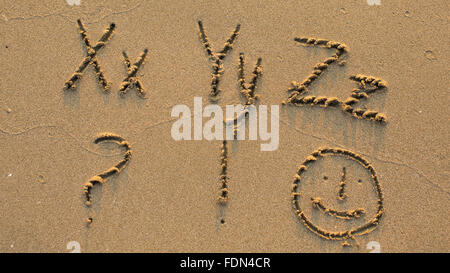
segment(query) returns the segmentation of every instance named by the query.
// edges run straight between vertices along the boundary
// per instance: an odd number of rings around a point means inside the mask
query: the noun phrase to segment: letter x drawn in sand
[[[65,82],[65,89],[75,89],[76,85],[76,82],[80,79],[82,74],[89,64],[93,65],[97,79],[102,88],[105,92],[109,91],[110,84],[108,83],[100,66],[98,60],[96,56],[99,50],[104,47],[107,41],[111,38],[115,28],[115,24],[111,23],[109,27],[105,30],[102,36],[98,42],[93,46],[92,45],[87,35],[87,32],[85,28],[80,19],[77,20],[79,30],[81,37],[84,42],[86,49],[87,53],[85,57],[80,65],[77,69],[72,75],[70,79]]]
[[[122,83],[119,91],[121,95],[125,95],[128,91],[128,90],[134,86],[138,92],[138,94],[141,98],[145,98],[145,90],[140,79],[136,75],[140,67],[145,63],[145,59],[148,53],[148,49],[144,49],[144,50],[139,56],[134,64],[131,64],[130,60],[128,56],[124,50],[122,53],[124,60],[124,62],[127,67],[127,76]]]

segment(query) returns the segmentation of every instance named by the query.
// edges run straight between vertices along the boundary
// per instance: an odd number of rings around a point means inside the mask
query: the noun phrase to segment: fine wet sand
[[[0,5],[0,177],[1,187],[0,252],[71,252],[69,241],[79,242],[80,252],[369,252],[372,240],[385,252],[449,252],[449,132],[448,59],[448,5],[446,1],[380,1],[382,5],[372,6],[365,1],[225,1],[213,3],[209,1],[81,1],[81,6],[70,6],[64,1],[3,1]],[[374,229],[366,234],[335,241],[318,236],[303,223],[292,204],[292,185],[301,164],[319,148],[336,148],[357,154],[373,166],[382,191],[383,213]],[[175,141],[170,134],[175,119],[170,116],[173,105],[184,104],[193,109],[194,97],[202,97],[203,106],[210,104],[213,64],[199,35],[199,19],[215,52],[220,51],[239,23],[239,34],[221,64],[224,70],[220,77],[220,106],[256,100],[255,104],[280,105],[279,146],[275,152],[261,152],[261,141],[228,141],[225,152],[221,140]],[[378,213],[378,197],[373,185],[370,169],[346,157],[329,156],[320,158],[302,173],[300,206],[314,225],[329,231],[347,231],[365,223]],[[89,61],[73,89],[67,90],[66,83],[84,60],[89,47],[78,31],[77,19],[82,21],[93,49],[111,23],[115,24],[114,34],[96,52],[97,67]],[[133,155],[116,171],[112,168],[126,158],[126,149],[116,143],[93,143],[97,136],[106,132],[114,133],[129,143]],[[245,79],[249,84],[259,61],[262,69],[252,93],[245,93],[239,83],[241,51],[245,57]],[[92,206],[87,208],[83,184],[106,170],[112,171],[104,182],[91,188]],[[375,88],[382,81],[386,86],[352,102],[352,90],[360,88],[361,80]],[[227,198],[224,206],[217,202],[224,184],[220,176],[225,157]],[[302,37],[338,42],[330,48],[308,44]],[[306,84],[308,91],[289,101],[290,94],[307,78],[313,80]],[[340,219],[330,214],[346,215],[356,209],[365,210],[359,219]],[[315,67],[343,49],[339,44],[345,44],[345,54],[325,66]],[[339,193],[344,167],[346,204]],[[132,63],[140,61],[140,55],[146,61],[133,72]],[[126,88],[126,84],[142,84],[142,88]],[[374,76],[371,82],[361,76]]]

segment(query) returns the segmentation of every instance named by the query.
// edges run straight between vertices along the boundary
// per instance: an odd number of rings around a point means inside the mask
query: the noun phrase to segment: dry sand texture
[[[449,251],[449,125],[448,64],[449,58],[448,1],[380,1],[382,5],[368,5],[366,0],[332,1],[205,1],[82,1],[80,6],[70,6],[64,1],[0,1],[0,180],[1,184],[0,252],[68,252],[67,246],[70,241],[78,241],[81,252],[146,251],[342,252],[368,252],[367,243],[377,241],[383,252]],[[245,54],[246,80],[250,81],[254,65],[260,57],[265,74],[257,81],[258,104],[280,105],[280,146],[275,152],[260,152],[260,141],[229,141],[226,153],[229,196],[225,213],[217,202],[219,186],[220,141],[174,141],[170,134],[172,105],[185,104],[192,108],[194,95],[203,97],[203,105],[208,104],[211,90],[211,62],[199,38],[198,20],[203,22],[209,40],[217,53],[239,23],[241,28],[232,48],[219,63],[224,70],[220,78],[220,105],[244,103],[250,93],[242,93],[238,80],[240,51]],[[355,237],[360,247],[344,232],[363,225],[379,212],[380,205],[370,169],[348,157],[332,155],[320,157],[302,174],[299,203],[308,220],[323,230],[344,233],[345,240],[335,241],[322,238],[306,227],[292,206],[292,182],[301,163],[321,147],[349,151],[368,161],[375,171],[384,197],[378,225],[369,233]],[[107,183],[91,188],[92,207],[86,208],[83,183],[124,159],[124,150],[115,143],[94,143],[95,137],[103,132],[113,132],[131,144],[133,156],[119,174],[108,176]],[[90,60],[73,90],[63,90],[64,85],[87,56]],[[100,44],[103,31],[115,22],[113,35]],[[81,38],[76,20],[81,19],[89,40]],[[303,83],[306,90],[287,103],[292,91],[298,92]],[[325,39],[315,47],[305,38]],[[93,222],[87,227],[86,216],[93,217]],[[338,42],[326,48],[325,40]],[[326,60],[341,51],[337,60]]]

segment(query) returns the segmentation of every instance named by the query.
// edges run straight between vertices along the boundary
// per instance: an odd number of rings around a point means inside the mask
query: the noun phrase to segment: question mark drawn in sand
[[[212,64],[212,75],[211,88],[209,98],[211,102],[219,102],[217,97],[221,92],[219,88],[220,79],[224,72],[223,61],[229,51],[233,48],[233,44],[239,34],[240,24],[238,24],[228,40],[226,42],[222,50],[215,53],[205,31],[202,21],[198,21],[199,33],[200,40]],[[245,74],[245,61],[244,52],[239,54],[238,76],[238,80],[241,96],[245,98],[246,102],[242,111],[237,117],[232,120],[223,121],[225,126],[232,124],[234,125],[234,136],[236,139],[237,127],[238,121],[243,117],[247,117],[248,107],[255,104],[256,100],[260,97],[254,92],[257,86],[257,82],[260,78],[263,72],[261,64],[262,60],[260,57],[256,63],[249,83],[246,83]],[[229,178],[227,174],[228,166],[228,143],[226,139],[222,141],[220,161],[221,168],[219,178],[221,185],[220,192],[218,200],[221,205],[226,205],[228,201],[228,196],[229,192],[228,185]],[[222,218],[220,223],[224,223],[224,219]]]
[[[354,236],[359,236],[370,233],[377,227],[384,211],[382,190],[375,171],[371,164],[360,155],[344,149],[338,148],[319,148],[306,158],[299,167],[295,175],[291,190],[291,195],[293,207],[298,217],[309,230],[322,238],[329,240],[344,240],[343,246],[352,246],[346,240],[352,239],[359,245]],[[300,189],[302,174],[307,171],[311,164],[314,164],[320,158],[326,157],[324,156],[341,156],[356,162],[366,169],[370,174],[372,184],[377,196],[377,210],[374,216],[363,224],[353,228],[343,231],[329,231],[322,228],[313,222],[310,218],[306,216],[300,205],[300,200],[302,196]],[[359,209],[348,211],[336,211],[325,206],[320,198],[311,198],[313,208],[319,209],[326,214],[343,219],[347,219],[358,218],[365,213],[365,209]],[[341,178],[340,189],[345,185],[345,180]],[[338,197],[342,197],[341,190],[339,190]],[[345,168],[342,175],[345,179]]]
[[[91,191],[93,187],[97,184],[101,184],[105,183],[108,178],[115,174],[119,174],[122,169],[124,169],[127,164],[131,158],[132,153],[130,144],[126,140],[120,136],[113,133],[102,133],[97,136],[94,142],[96,144],[103,142],[111,142],[115,143],[121,147],[125,147],[125,154],[123,159],[114,166],[107,170],[99,174],[92,177],[83,185],[83,189],[86,199],[85,205],[88,207],[92,206],[92,198]],[[88,224],[92,223],[92,218],[90,217],[86,219]]]
[[[66,248],[67,250],[71,250],[70,253],[81,253],[81,247],[79,242],[75,241],[71,241],[67,243]]]
[[[387,84],[384,80],[372,76],[368,76],[360,74],[350,76],[350,80],[356,81],[360,87],[352,90],[351,94],[345,101],[335,97],[319,96],[304,96],[308,91],[309,86],[314,82],[328,69],[331,64],[338,62],[339,65],[343,65],[346,63],[340,60],[342,56],[348,52],[348,46],[339,42],[308,37],[301,37],[293,39],[297,42],[305,46],[317,46],[337,50],[334,54],[323,61],[315,65],[312,73],[307,76],[301,83],[295,81],[291,82],[292,87],[287,90],[290,94],[287,100],[282,102],[283,105],[287,104],[296,106],[309,105],[313,106],[318,105],[325,108],[329,106],[334,107],[340,107],[343,112],[349,114],[354,118],[365,119],[382,123],[386,122],[386,115],[375,110],[360,108],[354,108],[355,104],[359,103],[361,99],[365,99],[369,98],[369,94],[374,93],[380,90],[387,88]]]
[[[218,52],[214,52],[211,44],[205,32],[202,21],[198,21],[199,32],[200,40],[207,53],[212,65],[212,71],[211,90],[209,96],[210,101],[217,101],[218,99],[217,97],[220,93],[219,85],[221,77],[224,71],[223,61],[227,55],[229,51],[233,48],[233,44],[236,38],[238,37],[240,29],[240,24],[238,24],[233,32],[229,38],[224,45],[223,49]]]

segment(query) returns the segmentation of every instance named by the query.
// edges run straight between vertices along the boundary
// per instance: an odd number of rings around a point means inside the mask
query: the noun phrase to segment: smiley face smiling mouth
[[[313,207],[320,210],[326,214],[342,219],[347,219],[358,218],[362,215],[365,214],[365,210],[362,208],[358,208],[354,210],[341,211],[326,207],[323,203],[321,198],[317,197],[311,199]]]

